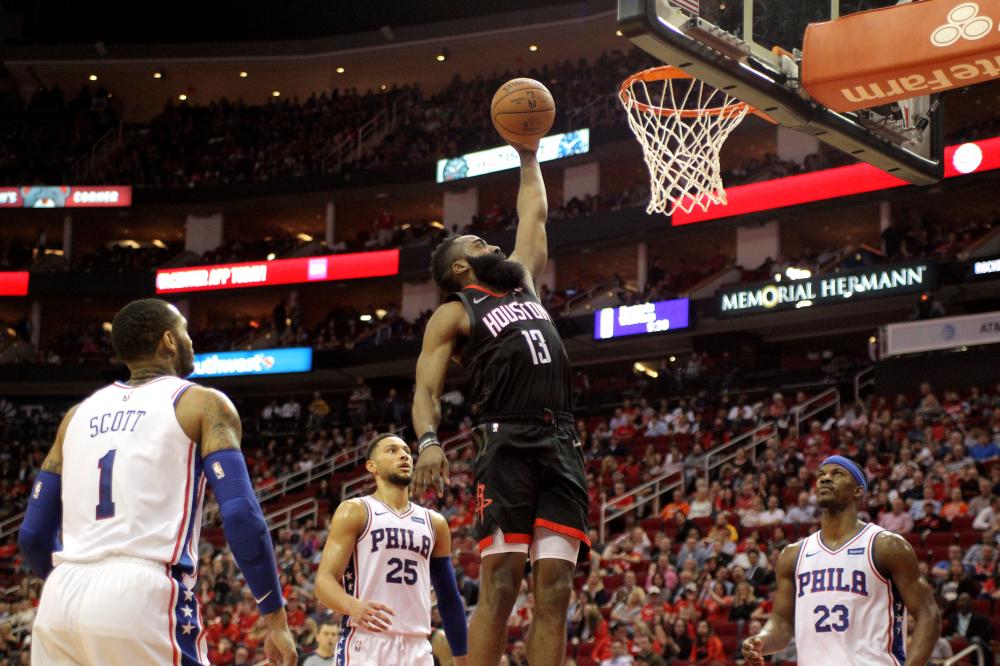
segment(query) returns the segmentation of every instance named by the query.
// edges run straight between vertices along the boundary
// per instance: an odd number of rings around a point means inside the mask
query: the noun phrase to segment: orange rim
[[[644,113],[662,116],[678,116],[684,118],[694,118],[704,116],[732,116],[748,110],[769,120],[766,116],[745,102],[738,101],[722,106],[699,109],[680,109],[666,108],[640,102],[633,96],[631,88],[636,81],[651,82],[676,79],[694,79],[691,75],[678,68],[671,66],[660,66],[638,72],[625,79],[620,86],[619,94],[623,103],[630,104]]]

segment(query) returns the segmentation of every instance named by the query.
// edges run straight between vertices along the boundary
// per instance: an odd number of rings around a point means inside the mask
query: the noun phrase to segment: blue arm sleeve
[[[43,471],[36,478],[22,524],[19,529],[18,544],[26,560],[36,575],[44,579],[53,568],[52,553],[59,548],[58,533],[61,528],[62,509],[61,498],[61,475]]]
[[[218,501],[226,540],[262,614],[268,614],[279,610],[284,604],[276,565],[271,537],[258,501],[253,490],[243,455],[238,449],[225,449],[208,455],[204,460],[206,478]]]
[[[431,557],[430,566],[431,580],[437,596],[438,607],[443,623],[445,634],[452,652],[453,656],[459,657],[467,655],[467,621],[464,605],[457,586],[455,574],[450,557]]]

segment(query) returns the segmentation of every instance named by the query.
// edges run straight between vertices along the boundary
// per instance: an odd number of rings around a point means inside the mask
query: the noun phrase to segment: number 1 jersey
[[[463,302],[470,320],[470,335],[461,348],[462,362],[472,375],[474,400],[481,409],[481,421],[506,414],[539,416],[543,410],[566,413],[572,412],[572,391],[570,365],[560,336],[548,313],[534,295],[522,287],[500,294],[471,284],[461,291],[450,295],[448,299]]]
[[[388,634],[427,638],[431,632],[431,607],[429,562],[435,543],[435,535],[429,511],[411,502],[406,512],[398,513],[372,495],[359,498],[364,504],[368,515],[366,527],[359,537],[343,577],[343,585],[346,592],[362,600],[380,602],[390,607],[395,612]],[[348,616],[343,618],[343,628],[364,629],[355,625]]]
[[[177,377],[161,377],[136,387],[117,382],[99,390],[83,401],[68,424],[63,443],[62,502],[62,550],[54,553],[54,562],[95,562],[111,556],[130,556],[177,566],[180,574],[195,574],[205,485],[199,447],[186,436],[176,418],[175,403],[193,384]]]

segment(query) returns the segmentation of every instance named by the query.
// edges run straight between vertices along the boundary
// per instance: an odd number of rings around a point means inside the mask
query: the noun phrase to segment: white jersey
[[[795,639],[798,662],[812,666],[856,666],[900,665],[904,663],[906,610],[898,589],[876,569],[873,560],[873,546],[877,535],[887,530],[869,522],[851,539],[834,552],[822,543],[819,530],[802,540],[796,565],[795,588]]]
[[[343,578],[343,585],[347,592],[360,599],[384,603],[395,611],[390,629],[383,633],[426,638],[431,632],[430,559],[435,543],[435,535],[429,511],[411,502],[406,512],[399,514],[372,495],[360,498],[368,512],[367,526],[359,537]],[[355,626],[349,617],[344,617],[344,628]]]
[[[194,384],[176,377],[163,377],[135,387],[117,382],[96,392],[82,402],[68,424],[63,444],[62,498],[63,513],[62,530],[63,549],[54,553],[54,563],[69,562],[79,563],[96,562],[112,556],[127,556],[165,563],[177,577],[195,575],[205,483],[199,447],[185,435],[175,415],[176,400]]]

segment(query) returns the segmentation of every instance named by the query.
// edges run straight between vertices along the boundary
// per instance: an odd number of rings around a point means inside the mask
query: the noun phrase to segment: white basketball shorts
[[[390,664],[397,664],[409,666],[433,666],[434,661],[430,641],[423,637],[383,633],[372,633],[350,628],[343,631],[337,645],[334,663],[339,666],[384,666]]]
[[[38,666],[98,665],[105,666],[135,666],[149,664],[183,666],[208,666],[206,640],[203,633],[200,610],[193,592],[171,574],[166,564],[129,557],[114,557],[90,564],[61,563],[50,574],[43,589],[32,634],[31,665]]]

